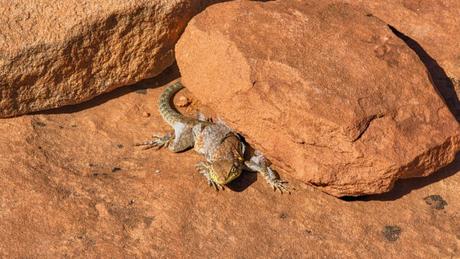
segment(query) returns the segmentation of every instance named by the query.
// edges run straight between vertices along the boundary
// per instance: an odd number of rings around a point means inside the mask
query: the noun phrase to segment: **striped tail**
[[[168,124],[172,126],[176,123],[182,123],[186,124],[191,122],[193,119],[185,117],[181,114],[171,105],[172,99],[177,92],[185,87],[178,81],[177,82],[167,87],[161,95],[160,95],[158,104],[160,113],[163,118]]]

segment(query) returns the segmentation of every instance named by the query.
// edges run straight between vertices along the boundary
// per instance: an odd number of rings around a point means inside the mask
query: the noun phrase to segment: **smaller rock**
[[[191,104],[191,100],[185,96],[180,96],[177,101],[176,104],[177,106],[182,107],[186,107],[190,105]]]
[[[439,195],[431,195],[424,198],[424,201],[433,208],[437,210],[442,210],[448,203]]]
[[[143,112],[142,115],[142,116],[147,118],[150,117],[151,114],[147,112]]]
[[[385,226],[383,232],[384,237],[388,240],[388,241],[393,242],[399,239],[399,237],[401,233],[401,229],[399,226],[395,226],[391,225],[389,226]]]

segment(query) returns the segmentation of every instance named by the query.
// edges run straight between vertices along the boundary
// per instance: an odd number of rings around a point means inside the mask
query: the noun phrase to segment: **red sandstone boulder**
[[[397,179],[429,175],[452,161],[460,146],[460,127],[428,78],[426,68],[414,52],[380,20],[357,6],[333,1],[284,1],[254,2],[236,1],[213,6],[192,19],[176,47],[176,58],[186,87],[202,102],[211,107],[232,127],[243,134],[251,144],[268,156],[282,173],[288,173],[302,181],[310,183],[335,196],[372,194],[389,191]]]
[[[0,3],[0,80],[0,118],[82,102],[100,94],[121,86],[133,83],[158,74],[174,62],[174,45],[191,17],[214,0],[188,0],[166,1],[155,0],[111,1],[94,1],[14,0]]]

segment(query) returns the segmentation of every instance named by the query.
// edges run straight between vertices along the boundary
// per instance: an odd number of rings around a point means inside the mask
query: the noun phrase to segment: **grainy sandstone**
[[[368,14],[377,17],[386,23],[394,27],[405,34],[410,38],[409,43],[420,55],[422,61],[427,66],[431,79],[438,87],[452,111],[456,114],[458,122],[460,119],[460,29],[460,1],[456,0],[443,0],[439,1],[435,0],[388,0],[376,1],[348,0],[347,2],[357,5],[365,9]]]
[[[173,1],[153,0],[132,0],[126,1],[118,0],[96,1],[85,0],[81,1],[71,0],[60,1],[48,0],[0,0],[0,117],[12,116],[81,102],[120,86],[127,85],[158,74],[174,62],[173,47],[190,18],[206,5],[217,1],[195,0],[177,0]]]

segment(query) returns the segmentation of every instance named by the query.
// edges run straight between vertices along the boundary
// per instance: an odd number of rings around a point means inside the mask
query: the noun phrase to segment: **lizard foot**
[[[288,187],[288,182],[286,181],[281,180],[280,178],[266,177],[267,174],[267,176],[278,175],[277,173],[273,171],[270,167],[267,167],[267,171],[268,171],[266,174],[262,173],[267,182],[267,183],[271,185],[274,191],[279,190],[283,195],[283,192],[286,192],[290,194],[290,191]]]
[[[267,182],[274,190],[274,191],[279,190],[282,195],[284,191],[290,194],[290,192],[287,183],[289,182],[281,180],[278,173],[269,166],[268,166],[264,157],[260,154],[257,154],[250,159],[250,160],[245,162],[246,168],[252,171],[259,172],[264,178]]]
[[[196,166],[196,168],[200,174],[201,173],[207,179],[208,183],[209,186],[214,187],[216,191],[223,190],[225,190],[224,186],[215,182],[216,181],[212,180],[209,170],[210,170],[209,167],[210,166],[208,162],[199,162]]]
[[[134,145],[137,146],[142,146],[144,150],[152,148],[159,149],[163,147],[167,147],[172,142],[173,138],[170,134],[167,134],[163,136],[156,134],[155,134],[151,140],[142,143],[138,143]]]

